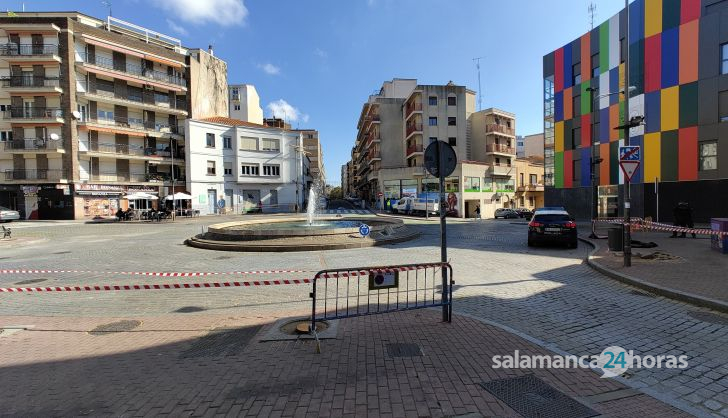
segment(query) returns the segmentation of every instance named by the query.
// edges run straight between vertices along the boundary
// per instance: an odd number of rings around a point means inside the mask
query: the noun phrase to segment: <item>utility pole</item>
[[[481,80],[480,63],[480,59],[485,58],[483,55],[482,57],[477,57],[472,59],[476,63],[476,67],[478,76],[478,111],[482,110],[482,93]]]
[[[627,29],[625,56],[625,82],[624,86],[625,102],[625,109],[624,113],[625,117],[623,122],[624,126],[624,142],[625,146],[630,146],[630,129],[631,125],[629,104],[630,88],[629,54],[630,54],[629,30],[630,24],[629,0],[625,0],[626,25]],[[623,250],[624,258],[623,263],[624,267],[631,267],[631,182],[627,175],[625,176],[624,207],[624,246]]]

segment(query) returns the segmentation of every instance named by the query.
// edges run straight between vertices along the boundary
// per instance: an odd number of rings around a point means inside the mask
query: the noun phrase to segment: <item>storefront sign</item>
[[[22,186],[21,188],[25,196],[37,196],[38,190],[41,189],[37,186]]]

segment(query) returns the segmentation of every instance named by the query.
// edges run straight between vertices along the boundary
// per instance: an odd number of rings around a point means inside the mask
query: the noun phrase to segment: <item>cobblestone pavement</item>
[[[454,311],[502,324],[545,343],[550,348],[578,355],[599,354],[606,346],[618,345],[639,355],[688,355],[690,367],[685,370],[646,369],[630,370],[625,383],[673,404],[689,405],[716,416],[728,416],[728,316],[642,292],[616,282],[590,269],[582,262],[589,249],[527,248],[524,222],[492,221],[453,221],[449,226],[449,256],[455,269]],[[417,240],[385,247],[322,252],[274,254],[228,253],[193,249],[182,245],[182,241],[218,219],[205,218],[162,224],[55,225],[42,228],[17,228],[13,236],[31,241],[23,246],[0,243],[0,269],[37,268],[98,271],[176,271],[225,272],[266,269],[297,269],[314,271],[349,266],[426,262],[439,259],[439,236],[437,224],[407,220],[423,234]],[[0,294],[0,317],[14,316],[126,317],[175,314],[182,316],[192,311],[198,314],[258,317],[278,317],[309,308],[309,285],[229,289],[43,294]],[[36,285],[163,283],[199,281],[222,281],[220,276],[197,278],[154,277],[96,273],[62,273],[56,274],[0,274],[0,286],[11,286],[31,280],[46,280]],[[291,278],[310,277],[311,272],[274,276]],[[261,277],[236,276],[236,281]]]

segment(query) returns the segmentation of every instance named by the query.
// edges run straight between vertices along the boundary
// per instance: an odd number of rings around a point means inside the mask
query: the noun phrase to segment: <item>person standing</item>
[[[481,209],[479,204],[476,206],[475,213],[477,221],[480,221],[481,219]]]

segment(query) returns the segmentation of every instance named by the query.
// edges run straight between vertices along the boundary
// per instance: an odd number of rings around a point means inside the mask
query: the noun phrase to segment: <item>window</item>
[[[280,174],[280,166],[278,165],[264,165],[263,168],[263,175],[266,176],[279,176]]]
[[[258,147],[257,146],[257,138],[251,137],[240,137],[240,149],[242,150],[246,150],[257,151]]]
[[[529,184],[534,185],[538,183],[537,176],[536,174],[530,174],[529,177]]]
[[[449,96],[448,99],[448,106],[456,106],[457,104],[457,100],[456,96]]]
[[[4,112],[8,110],[10,110],[10,105],[2,104],[0,104],[0,112]]]
[[[233,174],[232,171],[232,162],[224,162],[224,175],[228,176]]]
[[[719,92],[719,106],[720,122],[728,122],[728,90]]]
[[[524,182],[525,175],[524,173],[520,173],[520,186],[524,186],[525,185]]]
[[[234,110],[239,111],[241,109],[240,105],[236,104],[234,106]]]
[[[572,65],[572,86],[576,86],[581,83],[581,65],[582,64],[579,63]]]
[[[456,126],[456,117],[448,117],[448,126]]]
[[[456,137],[449,137],[448,140],[449,145],[454,147],[455,145],[456,147]]]
[[[728,74],[728,43],[724,43],[726,44],[721,45],[721,74]]]
[[[437,103],[438,101],[436,96],[429,96],[429,100],[428,104],[431,106],[437,106]]]
[[[258,176],[259,174],[259,166],[257,165],[256,165],[245,164],[241,165],[241,175],[246,176]]]
[[[207,175],[214,175],[216,174],[215,161],[209,161],[208,159],[207,164]]]
[[[581,95],[577,95],[572,97],[572,103],[573,117],[576,117],[581,116],[581,107],[580,103],[581,103]]]
[[[620,39],[620,63],[624,63],[626,60],[627,45],[626,44],[626,37],[625,39],[624,37]]]
[[[581,180],[581,161],[579,160],[573,160],[572,163],[572,174],[573,184],[580,184]]]
[[[533,207],[534,205],[534,200],[535,200],[533,196],[530,196],[529,199],[529,207]]]
[[[581,142],[581,129],[580,127],[578,128],[573,128],[572,131],[572,140],[571,149],[574,150],[578,148],[580,146]]]
[[[711,141],[709,142],[704,142],[700,144],[700,148],[699,165],[701,171],[713,170],[717,170],[717,141]]]
[[[214,148],[215,146],[215,134],[213,133],[207,133],[206,136],[206,146],[210,148]]]
[[[279,139],[270,139],[264,138],[262,139],[261,150],[264,151],[273,151],[277,152],[280,151],[279,143]]]
[[[232,144],[231,137],[225,136],[223,136],[223,148],[226,149],[232,149]]]
[[[12,141],[12,131],[3,131],[1,132],[0,133],[0,142]]]
[[[522,195],[520,198],[520,206],[523,207],[525,206],[525,199]]]
[[[98,110],[98,119],[103,120],[113,120],[114,118],[114,112],[112,111],[108,111]]]
[[[600,73],[599,58],[599,53],[598,53],[591,56],[591,69],[592,78],[594,78],[598,77]]]
[[[437,126],[437,117],[429,117],[429,126]]]
[[[276,190],[270,190],[270,195],[269,204],[272,205],[278,205],[278,191]]]

